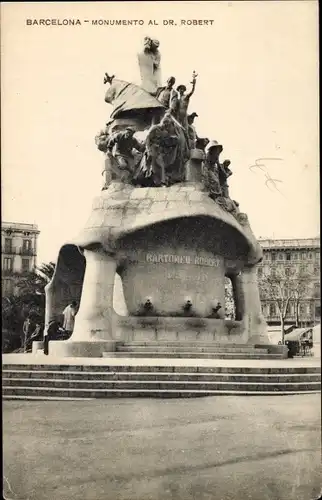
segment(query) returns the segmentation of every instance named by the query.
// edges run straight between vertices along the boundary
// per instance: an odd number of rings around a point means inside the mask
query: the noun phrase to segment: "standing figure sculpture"
[[[229,167],[231,163],[230,160],[225,160],[219,167],[219,179],[221,187],[222,192],[222,196],[226,198],[229,198],[229,187],[227,181],[228,177],[232,176],[232,172]]]
[[[161,104],[167,108],[171,107],[170,106],[170,98],[172,90],[176,80],[172,75],[167,81],[167,83],[165,87],[161,87],[157,90],[156,97],[159,100]]]
[[[161,69],[160,65],[161,61],[161,55],[158,49],[159,45],[159,41],[146,36],[144,39],[144,46],[143,51],[138,54],[138,60],[141,78],[141,87],[152,95],[156,94],[158,88],[161,87]]]
[[[188,130],[189,145],[190,149],[194,149],[196,148],[197,138],[197,134],[195,128],[193,124],[195,118],[198,117],[198,114],[194,112],[193,113],[187,116]]]
[[[110,138],[107,145],[107,153],[115,158],[119,170],[124,172],[121,180],[125,182],[129,181],[133,177],[135,166],[138,162],[138,153],[142,153],[144,150],[144,145],[139,142],[134,136],[134,131],[131,127],[127,127],[124,131],[114,133]],[[138,152],[136,155],[132,153],[134,149]]]
[[[185,94],[187,89],[185,85],[180,85],[177,87],[177,91],[179,94],[179,104],[177,116],[178,120],[187,131],[188,125],[187,116],[188,108],[191,96],[192,96],[195,90],[197,74],[193,71],[192,80],[192,87],[191,91],[187,94]]]
[[[216,201],[219,197],[222,197],[222,191],[219,178],[219,171],[220,167],[219,158],[220,153],[223,151],[223,146],[216,141],[210,141],[205,150],[206,158],[204,163],[203,172],[203,180],[205,189],[209,192],[209,197]]]

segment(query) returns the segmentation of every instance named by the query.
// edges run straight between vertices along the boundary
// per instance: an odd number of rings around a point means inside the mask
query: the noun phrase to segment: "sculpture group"
[[[201,181],[202,189],[210,194],[208,196],[233,215],[239,215],[238,204],[230,198],[227,180],[232,174],[230,167],[230,160],[221,161],[220,156],[224,147],[216,141],[199,137],[193,121],[199,116],[196,112],[189,113],[189,105],[196,88],[197,74],[193,70],[190,90],[183,84],[176,85],[176,77],[170,76],[164,86],[161,85],[161,55],[159,51],[159,41],[145,37],[143,51],[137,55],[141,78],[141,87],[105,74],[104,83],[110,85],[105,96],[105,101],[114,107],[110,120],[95,139],[98,149],[106,155],[105,183],[103,189],[107,189],[111,181],[117,181],[139,187],[166,187],[191,180]],[[192,158],[199,158],[197,179],[188,179],[186,166]]]
[[[96,137],[97,148],[105,155],[104,182],[102,192],[94,199],[90,217],[78,237],[61,248],[53,278],[46,290],[46,322],[57,319],[69,299],[80,303],[73,334],[66,342],[52,342],[51,351],[57,355],[84,356],[99,356],[115,347],[115,342],[129,339],[166,340],[173,339],[215,340],[220,343],[267,343],[266,326],[261,311],[255,266],[262,258],[261,249],[252,232],[246,214],[239,212],[238,203],[231,199],[228,184],[232,173],[230,161],[222,158],[223,144],[200,136],[194,125],[198,114],[189,107],[196,88],[198,75],[193,71],[189,87],[170,76],[162,86],[160,43],[146,36],[143,49],[138,56],[141,84],[136,85],[105,73],[104,82],[107,86],[105,101],[112,109],[108,123]],[[224,320],[225,278],[230,280],[234,296],[235,320],[231,322]],[[116,314],[113,303],[116,274],[121,280],[127,314],[124,318]],[[156,329],[142,327],[152,322]],[[142,323],[141,316],[147,316]]]

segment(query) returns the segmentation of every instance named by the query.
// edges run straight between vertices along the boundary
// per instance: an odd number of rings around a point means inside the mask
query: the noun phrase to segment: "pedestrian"
[[[21,347],[23,348],[23,352],[26,352],[27,350],[27,343],[31,326],[31,322],[29,317],[27,317],[23,324],[21,339]]]
[[[39,340],[40,333],[41,329],[41,325],[38,323],[36,323],[36,325],[35,329],[30,338],[32,340]]]
[[[66,332],[66,334],[71,335],[74,329],[75,317],[77,311],[76,310],[77,305],[76,301],[72,301],[64,310],[63,312],[64,320],[63,324],[63,328]]]

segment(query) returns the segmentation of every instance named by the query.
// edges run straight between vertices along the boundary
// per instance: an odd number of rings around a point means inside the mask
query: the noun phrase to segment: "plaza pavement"
[[[76,401],[55,402],[51,401],[3,401],[4,496],[8,500],[230,500],[314,500],[319,498],[322,484],[321,463],[320,397],[316,394],[278,397],[260,396],[255,398],[228,396],[173,400],[140,399]]]

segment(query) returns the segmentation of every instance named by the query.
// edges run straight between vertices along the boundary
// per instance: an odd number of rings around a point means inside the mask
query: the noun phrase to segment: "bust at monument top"
[[[161,87],[161,55],[159,51],[159,46],[160,44],[158,40],[149,37],[145,37],[143,44],[143,50],[138,53],[138,60],[140,72],[141,80],[141,87],[152,95],[156,94],[158,88]]]

